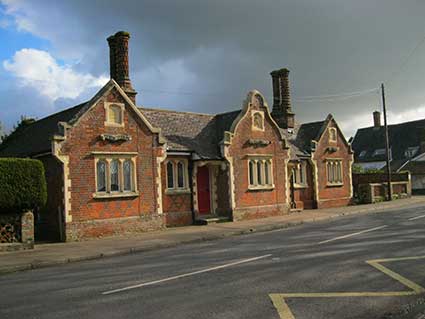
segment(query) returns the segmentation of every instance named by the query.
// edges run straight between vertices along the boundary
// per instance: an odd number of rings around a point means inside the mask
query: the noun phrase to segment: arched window
[[[137,185],[136,162],[136,158],[128,156],[128,154],[112,153],[110,155],[104,154],[98,157],[95,156],[95,171],[96,193],[92,195],[96,198],[119,197],[125,196],[126,197],[138,195]]]
[[[337,140],[337,132],[336,128],[332,127],[330,128],[329,129],[329,141],[332,142],[336,142]]]
[[[255,167],[254,169],[255,162],[252,160],[250,160],[249,163],[249,183],[250,185],[254,185],[255,184],[254,175],[254,171]]]
[[[111,187],[111,191],[114,192],[119,191],[119,162],[117,159],[113,159],[110,163],[110,169]]]
[[[250,159],[248,162],[248,167],[249,187],[252,189],[270,189],[273,185],[272,163],[272,159],[260,157],[258,158]]]
[[[257,161],[257,183],[258,185],[262,185],[263,184],[262,167],[263,165],[262,161]]]
[[[108,122],[116,124],[122,124],[123,119],[122,118],[122,108],[118,105],[114,105],[114,104],[109,106],[109,113]]]
[[[106,192],[106,161],[104,160],[99,160],[96,165],[97,179],[97,192]]]
[[[169,161],[167,164],[167,188],[171,188],[170,189],[174,188],[174,171],[173,166],[174,166],[173,162]]]
[[[265,164],[265,184],[267,185],[271,184],[270,181],[270,165],[269,161],[265,161],[264,166]]]
[[[263,130],[264,128],[264,119],[262,113],[258,112],[255,112],[253,116],[253,124],[254,128],[258,129],[259,130]]]
[[[338,184],[343,184],[342,162],[341,160],[340,160],[328,160],[326,164],[327,170],[327,176],[328,184],[335,184],[340,185]]]
[[[184,173],[184,163],[182,162],[178,162],[177,165],[177,187],[180,188],[184,188],[185,186],[185,185],[184,178],[185,180]]]
[[[128,159],[123,162],[123,190],[126,191],[132,191],[134,190],[133,175],[133,162],[129,159]]]

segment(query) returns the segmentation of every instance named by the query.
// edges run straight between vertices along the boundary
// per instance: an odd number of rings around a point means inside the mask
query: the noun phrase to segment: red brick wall
[[[237,127],[229,149],[229,155],[233,158],[234,174],[235,208],[233,212],[234,220],[262,217],[285,213],[287,207],[286,200],[286,192],[285,161],[288,157],[288,150],[282,148],[278,130],[273,124],[266,113],[264,123],[265,131],[258,131],[252,130],[251,122],[252,124],[251,110],[248,110],[247,114],[242,118]],[[275,188],[271,190],[249,190],[248,169],[248,154],[271,154],[273,157],[273,177]],[[262,139],[272,142],[264,147],[255,147],[247,143],[249,138],[256,139]],[[264,107],[260,109],[265,111]]]
[[[176,226],[191,225],[193,222],[192,218],[191,193],[179,194],[177,193],[167,192],[167,171],[166,166],[167,160],[182,159],[186,157],[168,156],[166,160],[162,164],[161,175],[162,185],[162,189],[163,211],[166,217],[166,222],[167,226]],[[191,183],[191,177],[188,173],[189,181],[187,182]]]
[[[95,106],[80,118],[78,123],[69,131],[60,153],[69,156],[69,164],[71,184],[71,206],[72,224],[76,224],[88,221],[104,220],[95,231],[96,236],[102,235],[102,227],[106,234],[111,234],[105,220],[117,218],[152,215],[156,213],[156,185],[155,181],[156,169],[156,155],[160,153],[156,146],[156,137],[138,117],[116,90],[112,89],[105,98],[100,100]],[[95,179],[95,160],[92,151],[117,152],[137,152],[136,171],[139,197],[104,199],[96,199],[92,197],[96,190]],[[105,116],[104,99],[108,102],[117,102],[126,104],[124,115],[124,127],[112,127],[104,125]],[[132,140],[123,142],[114,142],[102,141],[99,136],[103,133],[116,134],[129,134]],[[69,225],[67,230],[68,237],[75,238],[74,234],[68,232],[70,230],[78,229],[78,225]]]
[[[314,187],[313,174],[311,165],[308,161],[306,167],[307,187],[299,188],[295,188],[294,191],[294,196],[296,204],[296,208],[303,209],[310,209],[314,208],[315,204],[314,203]]]
[[[349,147],[344,142],[342,133],[337,129],[337,142],[335,143],[329,141],[329,130],[326,129],[317,145],[316,150],[312,158],[317,161],[318,173],[318,187],[319,199],[318,208],[335,207],[347,205],[351,203],[350,192],[351,186],[350,165],[350,161],[353,155],[349,153]],[[331,186],[327,185],[327,180],[326,159],[342,159],[343,167],[343,186]],[[330,152],[327,148],[330,147],[336,147],[338,151]],[[336,124],[331,120],[328,127],[336,127]]]

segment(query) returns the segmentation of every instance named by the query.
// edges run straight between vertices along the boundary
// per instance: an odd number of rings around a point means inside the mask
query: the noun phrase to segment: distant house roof
[[[0,145],[0,157],[25,157],[51,151],[51,140],[52,136],[58,133],[58,122],[67,122],[74,118],[87,102],[75,106],[51,115],[42,119],[38,120],[24,128],[13,133],[8,137],[7,141]]]
[[[405,162],[410,158],[419,154],[419,152],[421,141],[425,141],[425,119],[421,120],[413,121],[388,126],[389,136],[389,142],[391,150],[391,156],[392,160]],[[355,153],[355,161],[358,162],[384,161],[386,159],[385,150],[385,135],[384,126],[379,127],[372,127],[362,128],[357,131],[352,142],[352,147]]]

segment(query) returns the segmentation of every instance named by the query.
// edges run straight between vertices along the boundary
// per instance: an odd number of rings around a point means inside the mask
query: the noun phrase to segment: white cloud
[[[87,73],[79,73],[74,71],[70,65],[60,65],[48,52],[35,49],[22,49],[15,53],[11,60],[2,61],[4,69],[8,71],[18,78],[19,85],[23,87],[30,87],[37,90],[40,94],[54,101],[60,98],[66,98],[75,99],[88,89],[95,87],[99,87],[103,85],[107,82],[108,78],[104,76],[96,77]]]
[[[359,128],[369,127],[373,125],[373,117],[372,112],[368,113],[363,113],[348,119],[340,122],[341,129],[346,133],[348,137],[353,136]],[[396,113],[391,111],[387,113],[388,124],[396,124],[404,122],[425,119],[425,106],[421,106],[413,108],[400,112]],[[384,124],[383,116],[381,113],[381,124]]]

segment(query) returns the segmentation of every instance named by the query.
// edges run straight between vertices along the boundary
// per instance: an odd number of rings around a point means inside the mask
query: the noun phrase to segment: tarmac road
[[[193,318],[269,318],[282,319],[359,318],[366,319],[381,318],[388,312],[396,311],[404,304],[415,301],[425,286],[425,207],[377,214],[360,215],[298,226],[293,228],[234,237],[212,242],[204,242],[150,252],[108,258],[4,275],[0,277],[0,318],[158,318],[162,319]]]

